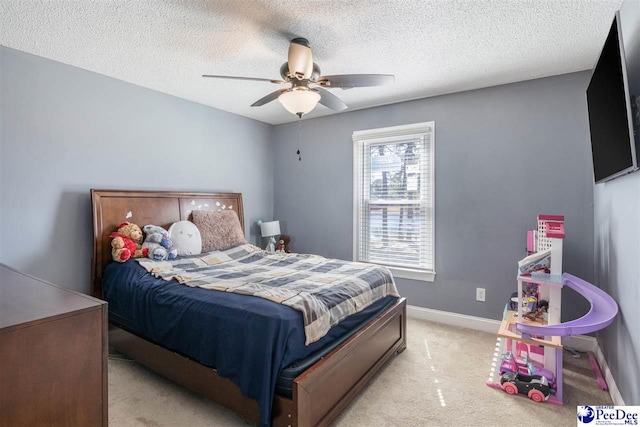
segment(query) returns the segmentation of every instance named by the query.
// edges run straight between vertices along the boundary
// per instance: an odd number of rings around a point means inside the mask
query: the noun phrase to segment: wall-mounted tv
[[[634,133],[632,100],[635,105],[636,97],[630,95],[629,87],[628,74],[622,36],[619,12],[617,12],[612,24],[603,48],[593,71],[589,85],[586,92],[588,109],[595,183],[600,183],[639,169],[636,154],[637,148]]]

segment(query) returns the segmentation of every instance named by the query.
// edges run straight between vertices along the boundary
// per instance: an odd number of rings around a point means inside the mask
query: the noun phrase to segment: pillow
[[[170,226],[168,232],[173,244],[172,248],[177,249],[177,256],[196,255],[202,253],[202,241],[200,232],[194,223],[187,221],[178,221]]]
[[[192,214],[193,222],[200,231],[202,239],[202,252],[208,252],[218,250],[223,250],[241,244],[247,243],[237,214],[234,210],[208,211],[193,210]]]

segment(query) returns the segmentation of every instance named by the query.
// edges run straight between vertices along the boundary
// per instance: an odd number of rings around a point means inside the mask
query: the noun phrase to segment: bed
[[[270,409],[270,420],[273,426],[305,426],[328,425],[353,399],[364,386],[398,353],[406,349],[406,302],[404,298],[397,298],[375,314],[373,318],[361,322],[348,334],[329,342],[320,358],[307,357],[296,361],[281,372]],[[160,191],[91,190],[93,222],[92,295],[104,299],[105,269],[111,260],[110,235],[122,221],[127,220],[140,224],[155,224],[167,228],[176,221],[188,219],[193,210],[217,210],[222,206],[236,211],[244,229],[244,217],[241,193],[215,193]],[[266,424],[257,401],[244,396],[239,386],[215,369],[201,363],[179,351],[169,348],[159,339],[152,339],[110,315],[109,339],[111,346],[170,379],[227,407],[253,423]]]

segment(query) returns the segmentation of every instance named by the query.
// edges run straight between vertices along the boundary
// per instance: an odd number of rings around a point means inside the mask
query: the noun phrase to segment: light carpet
[[[543,426],[576,426],[576,405],[613,405],[608,392],[600,390],[586,354],[578,360],[566,351],[564,355],[564,406],[533,402],[525,397],[508,395],[504,392],[490,388],[485,383],[488,378],[496,342],[496,335],[409,318],[407,322],[408,347],[404,352],[396,356],[332,424],[341,427],[380,426],[506,426],[510,425]],[[246,426],[250,424],[230,411],[204,398],[197,396],[172,382],[119,355],[109,355],[109,427]]]

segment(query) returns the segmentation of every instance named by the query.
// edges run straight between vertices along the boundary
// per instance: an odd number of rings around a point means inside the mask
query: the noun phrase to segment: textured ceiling
[[[0,0],[0,44],[272,124],[297,120],[276,101],[261,107],[249,107],[253,102],[280,87],[269,83],[201,78],[202,73],[280,79],[279,66],[286,61],[289,39],[303,36],[310,41],[314,59],[324,74],[371,73],[394,74],[397,82],[391,86],[331,91],[348,105],[350,110],[589,69],[594,65],[612,19],[623,0],[441,0],[431,1],[371,0],[367,1],[263,0],[200,1],[190,0]],[[315,117],[334,113],[321,104],[305,117]]]

